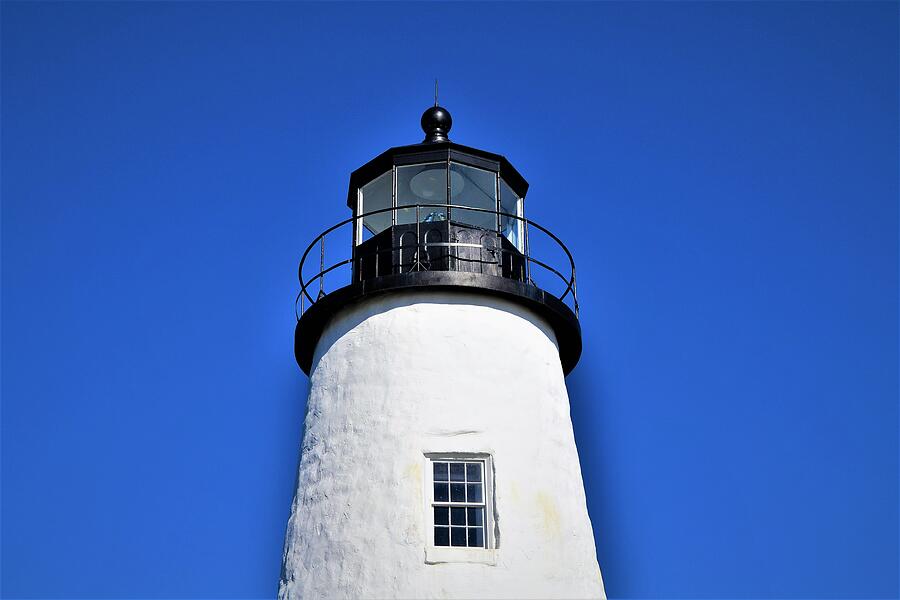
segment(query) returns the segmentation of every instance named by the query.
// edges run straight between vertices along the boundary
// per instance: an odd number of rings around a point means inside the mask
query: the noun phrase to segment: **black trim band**
[[[309,307],[300,318],[295,329],[295,357],[301,369],[308,375],[310,371],[314,350],[324,329],[334,315],[349,304],[370,297],[400,290],[452,290],[482,293],[511,300],[532,310],[548,321],[556,334],[561,362],[564,374],[568,374],[576,366],[582,351],[582,342],[580,325],[574,313],[564,302],[537,287],[502,277],[472,273],[444,271],[422,271],[386,276],[360,281],[339,289],[324,296]]]

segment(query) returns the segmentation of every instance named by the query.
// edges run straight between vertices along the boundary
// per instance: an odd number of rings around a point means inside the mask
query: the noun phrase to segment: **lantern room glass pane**
[[[500,209],[502,213],[506,213],[519,217],[523,217],[522,208],[522,199],[518,197],[508,185],[501,178],[500,183]],[[522,228],[522,222],[518,219],[511,217],[501,215],[501,232],[519,251],[523,251]]]
[[[405,206],[411,206],[420,205],[419,212],[419,218],[420,222],[442,221],[447,219],[447,208],[438,206],[421,206],[425,205],[447,204],[447,178],[446,163],[430,163],[419,165],[414,165],[397,167],[397,224],[405,224],[416,223],[416,208],[401,208]]]
[[[451,204],[472,207],[486,210],[487,212],[458,209],[451,209],[451,219],[455,222],[461,223],[485,229],[496,231],[497,227],[496,185],[497,173],[455,163],[451,163],[451,178],[450,182]]]
[[[392,207],[392,172],[388,171],[361,188],[362,198],[361,214]],[[362,222],[366,230],[373,235],[377,234],[391,226],[392,220],[391,211],[387,210],[374,215],[363,217]],[[368,236],[360,236],[361,241]]]

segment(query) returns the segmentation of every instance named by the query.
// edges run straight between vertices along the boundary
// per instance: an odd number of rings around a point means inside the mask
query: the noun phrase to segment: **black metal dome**
[[[449,141],[448,135],[452,125],[452,118],[449,112],[444,108],[436,105],[427,109],[423,114],[421,118],[421,126],[426,136],[423,143],[427,143],[444,142]]]

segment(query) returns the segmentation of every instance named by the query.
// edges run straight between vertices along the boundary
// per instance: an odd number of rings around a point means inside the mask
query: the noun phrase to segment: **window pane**
[[[434,483],[434,501],[439,502],[445,502],[449,500],[448,484],[444,483]]]
[[[468,526],[483,526],[483,508],[468,508]]]
[[[451,211],[451,219],[456,222],[496,231],[496,173],[451,162],[451,204],[460,205],[486,209],[491,212],[480,212],[457,209]]]
[[[462,463],[450,463],[450,481],[465,481],[465,465]]]
[[[449,525],[448,516],[448,507],[434,507],[434,525]]]
[[[468,502],[482,502],[482,484],[468,484]]]
[[[468,528],[468,547],[484,547],[484,543],[483,528],[480,527],[476,528]]]
[[[362,187],[362,214],[377,210],[391,207],[392,201],[392,172],[389,171]],[[363,224],[365,228],[374,234],[378,233],[391,226],[392,215],[390,210],[363,218]]]
[[[446,204],[447,198],[446,163],[428,163],[430,164],[405,166],[397,168],[397,207],[430,204]],[[419,208],[419,221],[435,221],[446,220],[446,209],[431,206]],[[397,224],[409,224],[415,222],[416,214],[415,209],[398,210],[397,219]]]
[[[450,500],[453,502],[466,502],[465,493],[465,484],[457,484],[453,483],[455,484],[450,484]],[[445,483],[440,485],[446,485]]]
[[[466,527],[451,527],[451,546],[466,546],[467,544]]]
[[[466,466],[466,472],[467,481],[472,482],[481,482],[481,465],[478,463],[468,463]]]
[[[466,508],[458,507],[454,507],[450,509],[451,523],[453,525],[466,525]]]
[[[520,208],[520,200],[508,185],[501,178],[500,183],[500,196],[501,212],[517,216],[521,216]],[[501,216],[501,232],[519,251],[523,251],[523,245],[521,237],[521,222],[516,219],[511,217]]]
[[[449,527],[434,527],[434,546],[449,546],[450,544]]]
[[[433,466],[434,481],[448,481],[448,463],[435,462]]]

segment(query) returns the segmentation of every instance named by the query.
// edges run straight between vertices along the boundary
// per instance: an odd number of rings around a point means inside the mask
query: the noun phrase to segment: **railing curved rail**
[[[343,220],[321,232],[307,247],[301,257],[298,269],[298,276],[301,288],[295,300],[295,315],[299,322],[308,302],[310,306],[325,295],[325,276],[341,267],[371,257],[376,257],[383,253],[415,248],[417,259],[413,271],[430,270],[420,260],[420,251],[433,247],[451,248],[474,247],[501,253],[512,254],[525,261],[524,283],[537,286],[532,276],[531,265],[537,265],[559,279],[565,287],[561,294],[552,294],[565,303],[568,298],[577,318],[578,308],[575,263],[571,252],[557,236],[544,227],[535,222],[513,214],[495,210],[459,205],[441,203],[397,206],[365,212]],[[361,254],[356,253],[352,247],[350,257],[325,266],[325,244],[327,236],[343,227],[352,224],[354,231],[360,219],[384,213],[416,210],[415,224],[420,225],[420,212],[421,208],[448,208],[452,210],[487,213],[521,222],[524,235],[524,252],[514,251],[477,244],[453,242],[424,242],[417,233],[415,244],[401,244]],[[529,227],[538,230],[562,250],[568,263],[568,276],[564,275],[560,270],[531,255],[531,245],[529,241]],[[304,266],[315,246],[319,246],[319,271],[308,277],[304,278]],[[447,254],[456,260],[466,262],[479,262],[483,264],[497,264],[498,261],[488,261]],[[319,288],[315,299],[309,294],[310,286],[317,283]],[[472,225],[460,224],[475,230],[482,229]]]

